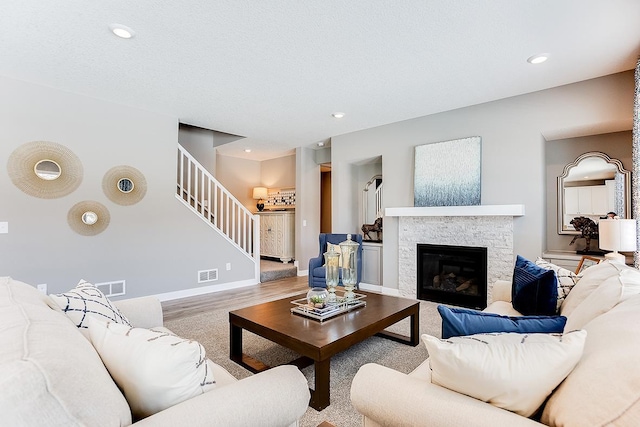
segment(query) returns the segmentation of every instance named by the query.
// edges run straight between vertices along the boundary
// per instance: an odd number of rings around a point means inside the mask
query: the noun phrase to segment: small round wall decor
[[[68,148],[58,143],[46,141],[32,141],[19,146],[9,157],[7,164],[7,172],[14,185],[22,191],[31,196],[46,199],[60,198],[73,192],[82,182],[83,174],[83,167],[78,157]]]
[[[133,167],[125,165],[121,165],[112,168],[105,173],[102,185],[105,195],[113,202],[120,205],[131,205],[137,203],[145,196],[147,188],[146,180],[143,174],[137,169]]]
[[[83,201],[74,205],[68,212],[67,219],[70,227],[79,234],[86,236],[91,236],[96,235],[104,231],[110,223],[110,215],[108,209],[101,203],[94,201]]]

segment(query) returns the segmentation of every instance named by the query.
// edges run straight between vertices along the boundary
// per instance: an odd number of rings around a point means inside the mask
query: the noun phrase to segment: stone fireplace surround
[[[385,216],[398,217],[398,268],[399,272],[398,289],[401,296],[417,298],[417,243],[463,246],[487,247],[487,303],[491,300],[492,285],[495,281],[508,279],[513,273],[513,217],[524,216],[524,205],[481,205],[479,206],[433,207],[405,207],[385,209]]]

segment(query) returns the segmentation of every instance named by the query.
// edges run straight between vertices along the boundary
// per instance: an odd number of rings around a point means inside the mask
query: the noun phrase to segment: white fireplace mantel
[[[465,206],[449,206],[427,207],[393,207],[385,208],[385,216],[392,217],[413,217],[472,216],[511,216],[513,217],[524,216],[526,207],[522,204],[514,204],[512,205],[487,205]]]

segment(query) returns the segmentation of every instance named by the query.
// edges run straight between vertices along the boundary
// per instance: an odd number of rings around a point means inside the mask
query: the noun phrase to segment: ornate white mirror
[[[562,175],[558,177],[558,212],[557,216],[558,234],[581,234],[569,223],[576,217],[582,216],[590,218],[596,222],[610,212],[614,212],[619,218],[631,218],[631,179],[630,172],[625,169],[619,160],[610,158],[607,154],[599,152],[589,152],[581,155],[573,162],[566,165]]]
[[[54,180],[60,177],[61,173],[61,168],[59,164],[52,160],[48,159],[44,159],[37,162],[34,167],[34,171],[38,178],[48,181]]]

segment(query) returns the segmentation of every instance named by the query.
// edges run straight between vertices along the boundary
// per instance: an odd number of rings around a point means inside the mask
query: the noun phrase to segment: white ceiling
[[[0,75],[28,81],[177,117],[183,123],[247,137],[217,148],[223,154],[260,160],[280,156],[295,147],[310,146],[336,135],[633,69],[640,52],[640,0],[273,0],[166,0],[2,0],[0,11]],[[121,23],[135,30],[133,39],[123,40],[110,33],[109,24]],[[525,61],[530,55],[549,52],[550,60],[534,67]],[[347,114],[341,121],[330,116],[337,110]]]

